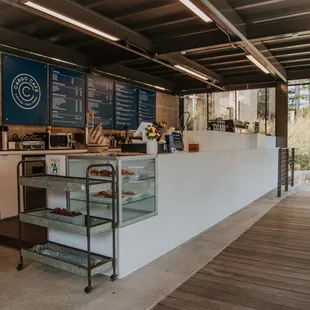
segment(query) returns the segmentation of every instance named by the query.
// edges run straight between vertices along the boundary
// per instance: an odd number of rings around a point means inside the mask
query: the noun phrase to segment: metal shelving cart
[[[21,165],[25,165],[27,161],[20,161],[17,166],[18,205],[20,255],[20,261],[16,270],[22,270],[24,265],[23,262],[23,257],[33,260],[88,278],[88,286],[84,289],[85,293],[90,293],[92,289],[91,282],[91,277],[96,274],[101,273],[112,268],[113,272],[110,278],[113,282],[116,278],[116,236],[115,232],[116,226],[116,203],[115,168],[110,164],[97,164],[89,165],[87,169],[85,178],[70,177],[45,174],[41,176],[25,176],[21,175],[20,170]],[[86,194],[86,213],[69,219],[64,216],[51,216],[51,209],[45,208],[22,212],[21,205],[21,186],[28,187],[26,186],[71,192],[80,192]],[[87,237],[87,251],[82,250],[55,243],[48,240],[42,244],[23,247],[22,236],[22,222],[72,233],[82,235]],[[112,219],[90,216],[90,194],[102,190],[102,184],[111,184],[112,198]],[[112,229],[112,258],[99,254],[92,253],[90,241],[92,235],[98,234]],[[93,179],[90,175],[90,171],[95,168],[108,168],[112,170],[111,180]],[[45,161],[39,160],[32,162],[41,163],[45,167]]]

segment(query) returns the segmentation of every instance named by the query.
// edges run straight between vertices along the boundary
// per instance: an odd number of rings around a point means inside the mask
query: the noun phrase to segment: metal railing
[[[280,148],[279,150],[278,163],[278,179],[277,196],[281,198],[282,190],[282,186],[285,186],[285,192],[287,192],[290,184],[290,186],[294,186],[294,181],[295,177],[294,173],[295,165],[295,148],[290,149],[288,148]]]

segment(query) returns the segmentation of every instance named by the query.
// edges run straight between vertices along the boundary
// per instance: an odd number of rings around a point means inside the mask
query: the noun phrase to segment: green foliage
[[[302,109],[297,112],[296,119],[294,124],[288,124],[288,144],[290,148],[295,147],[295,163],[301,165],[302,170],[310,170],[310,109],[308,108],[306,109]]]

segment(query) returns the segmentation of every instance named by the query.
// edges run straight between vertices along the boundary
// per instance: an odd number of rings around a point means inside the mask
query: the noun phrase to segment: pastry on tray
[[[137,193],[133,191],[122,191],[122,194],[127,195],[136,195]]]
[[[131,176],[136,174],[132,171],[128,169],[122,169],[122,171],[121,171],[123,176]]]
[[[95,197],[102,198],[107,198],[112,199],[113,197],[112,193],[110,192],[102,191],[94,195]],[[114,198],[117,198],[117,195],[115,194]],[[124,198],[123,195],[122,198]]]
[[[94,195],[94,196],[102,198],[111,198],[113,197],[112,193],[106,192],[107,191],[102,191],[98,193]]]
[[[103,176],[108,177],[112,176],[112,171],[104,169],[100,171],[100,176]]]
[[[92,169],[90,172],[90,175],[93,176],[98,176],[100,172],[100,171],[96,169]]]

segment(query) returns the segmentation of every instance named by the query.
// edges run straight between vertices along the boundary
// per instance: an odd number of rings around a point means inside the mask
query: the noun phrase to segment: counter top
[[[67,149],[63,150],[14,150],[0,151],[0,156],[15,155],[41,155],[60,154],[58,155],[65,154],[63,155],[70,154],[82,154],[87,153],[87,149]]]

